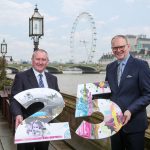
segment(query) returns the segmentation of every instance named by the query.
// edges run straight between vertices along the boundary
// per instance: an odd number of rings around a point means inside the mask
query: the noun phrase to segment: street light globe
[[[34,13],[30,19],[29,17],[29,36],[33,37],[34,36],[39,36],[40,37],[44,35],[44,33],[43,28],[44,30],[43,25],[44,27],[43,20],[43,16],[41,16],[41,15],[38,11],[37,4],[34,10]]]
[[[3,39],[3,42],[1,44],[1,53],[4,57],[6,55],[7,51],[7,45],[5,41],[5,39]]]

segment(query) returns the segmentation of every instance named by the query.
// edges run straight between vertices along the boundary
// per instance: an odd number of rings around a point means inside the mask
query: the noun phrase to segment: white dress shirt
[[[39,79],[39,74],[42,74],[43,75],[42,79],[44,84],[44,88],[48,88],[48,84],[47,81],[44,70],[42,73],[37,72],[33,67],[33,71],[37,80],[38,83]]]

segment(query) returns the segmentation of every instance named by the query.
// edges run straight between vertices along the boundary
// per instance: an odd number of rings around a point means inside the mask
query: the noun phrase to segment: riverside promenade
[[[16,150],[16,145],[13,144],[13,135],[12,131],[9,126],[7,120],[5,118],[2,114],[1,109],[0,111],[0,150]]]
[[[9,87],[6,87],[5,92],[4,91],[0,91],[0,123],[0,150],[17,150],[17,147],[15,143],[14,145],[14,140],[13,129],[14,127],[11,114],[9,110],[9,95],[10,91]],[[74,148],[65,141],[63,140],[60,140],[56,141],[51,141],[49,145],[49,150],[74,150]]]
[[[2,114],[1,109],[0,112],[0,150],[16,150],[17,148],[15,144],[13,142],[14,138],[13,137],[13,133],[11,128],[6,119]],[[49,146],[49,150],[73,150],[73,148],[63,141],[59,140],[60,141],[51,141]]]

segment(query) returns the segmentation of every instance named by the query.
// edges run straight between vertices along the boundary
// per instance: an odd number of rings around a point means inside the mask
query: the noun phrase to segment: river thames
[[[105,73],[101,73],[103,74],[55,74],[56,77],[57,75],[58,80],[58,84],[61,92],[64,93],[71,95],[76,96],[77,92],[77,88],[78,84],[89,83],[97,82],[102,81],[106,80],[105,79]]]
[[[55,74],[53,75],[57,76],[59,88],[62,93],[65,93],[71,95],[76,96],[77,92],[77,88],[78,84],[89,83],[97,82],[102,81],[106,80],[105,79],[105,73],[100,73],[102,74]],[[6,76],[12,79],[14,79],[15,74],[9,74]]]

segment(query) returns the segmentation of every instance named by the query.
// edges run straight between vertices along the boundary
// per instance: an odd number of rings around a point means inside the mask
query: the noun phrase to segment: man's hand
[[[16,118],[15,125],[15,127],[16,129],[23,120],[23,117],[21,115],[17,115]]]
[[[123,122],[123,126],[127,124],[131,118],[131,112],[128,110],[127,109],[124,113]]]

